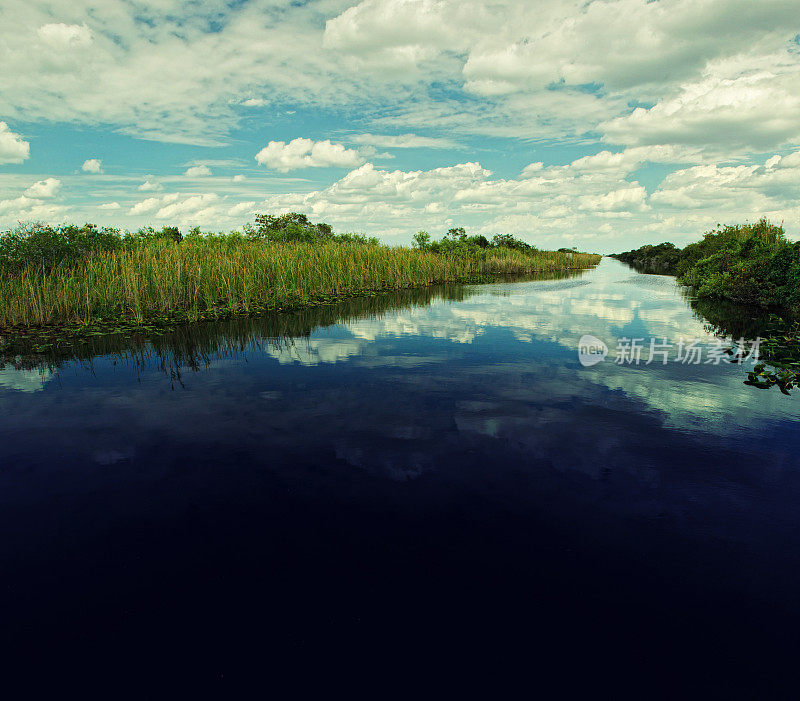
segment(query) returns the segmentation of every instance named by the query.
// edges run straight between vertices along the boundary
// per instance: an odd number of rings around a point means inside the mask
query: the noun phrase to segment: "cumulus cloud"
[[[736,218],[757,218],[761,214],[778,219],[788,214],[796,217],[800,212],[800,205],[795,198],[800,186],[800,150],[783,157],[777,155],[766,159],[763,163],[745,166],[700,165],[682,169],[669,174],[650,197],[651,201],[662,208],[676,210],[723,212],[726,216]]]
[[[176,201],[168,203],[157,211],[154,216],[157,219],[176,219],[180,221],[203,221],[206,217],[213,218],[217,216],[216,205],[220,199],[215,193],[207,193],[183,198],[179,197]]]
[[[60,180],[52,177],[35,183],[25,190],[25,196],[33,198],[46,199],[54,197],[60,189],[62,184]]]
[[[160,209],[165,205],[173,202],[178,199],[179,195],[175,194],[169,194],[162,197],[153,197],[147,198],[137,203],[129,210],[129,214],[133,216],[142,215],[148,215],[154,213]]]
[[[156,181],[152,175],[146,177],[145,181],[136,188],[140,191],[157,191],[162,189],[162,185]]]
[[[659,144],[674,143],[722,147],[726,150],[736,146],[746,148],[763,149],[778,146],[786,142],[800,142],[800,62],[780,55],[757,58],[747,54],[709,66],[704,77],[699,81],[683,84],[677,94],[659,101],[651,108],[637,108],[631,113],[606,122],[599,126],[608,141],[630,144]]]
[[[81,168],[83,172],[96,174],[102,172],[102,161],[95,158],[85,160]]]
[[[571,0],[341,0],[184,3],[171,0],[139,3],[62,3],[56,16],[44,0],[4,0],[0,16],[0,114],[0,163],[23,163],[30,145],[7,125],[43,120],[109,127],[141,138],[206,145],[230,144],[231,133],[244,140],[256,116],[277,130],[316,120],[333,140],[270,141],[255,157],[260,165],[282,173],[304,168],[342,167],[347,175],[317,174],[314,186],[271,177],[264,209],[306,211],[345,230],[361,229],[388,236],[428,227],[434,232],[460,224],[486,232],[510,231],[548,242],[573,232],[600,240],[629,237],[631,244],[699,232],[727,215],[732,220],[766,214],[796,229],[798,218],[793,160],[800,144],[800,49],[797,42],[797,0],[606,0],[590,2]],[[164,195],[161,186],[181,179],[159,173],[90,192],[97,180],[63,179],[80,203],[97,198],[94,209],[71,208],[74,216],[89,218],[99,207],[119,201],[121,218],[208,217],[201,225],[221,225],[246,211],[264,183],[243,186],[245,176],[201,180],[201,168],[246,170],[233,159],[210,160],[199,157],[183,164],[194,190],[212,181],[219,191]],[[5,219],[59,216],[44,187],[9,172],[0,182]],[[403,169],[376,167],[378,149],[391,150]],[[413,149],[442,149],[438,163],[427,153],[423,171]],[[455,166],[444,149],[465,149]],[[139,188],[142,200],[129,202],[127,189]],[[478,165],[477,160],[502,170],[498,176]]]
[[[99,205],[99,209],[106,211],[113,211],[121,209],[121,206],[118,202],[114,201],[112,202],[106,203]]]
[[[288,143],[281,141],[272,141],[255,156],[256,161],[260,164],[281,172],[305,168],[332,167],[353,167],[362,164],[365,160],[356,150],[348,149],[340,144],[333,143],[329,140],[315,142],[310,139],[302,138],[296,138]]]
[[[661,0],[612,0],[584,3],[567,0],[534,3],[524,0],[497,0],[490,5],[478,0],[363,0],[326,23],[325,45],[362,60],[363,70],[379,70],[393,58],[399,66],[415,65],[451,51],[467,55],[462,70],[466,88],[484,96],[547,88],[554,84],[576,85],[601,84],[613,90],[685,80],[700,73],[707,62],[740,50],[744,45],[757,50],[792,38],[796,32],[797,6],[790,0],[764,0],[756,4],[745,0]]]
[[[246,181],[246,176],[242,174],[237,174],[232,178],[232,182],[237,183],[241,183]]]
[[[4,226],[11,225],[19,221],[31,220],[54,221],[62,217],[69,210],[65,206],[47,203],[37,198],[32,198],[24,195],[15,198],[0,200],[0,223]]]
[[[16,164],[21,163],[29,157],[30,150],[30,146],[28,142],[23,140],[19,135],[11,131],[6,122],[0,121],[0,164]]]
[[[237,217],[245,214],[249,214],[253,209],[257,202],[254,201],[245,201],[247,202],[242,202],[230,208],[227,213],[229,217]]]
[[[208,166],[204,165],[196,165],[190,167],[185,171],[184,175],[188,177],[202,177],[209,176],[213,173]]]
[[[127,213],[131,216],[147,216],[157,220],[168,220],[180,223],[206,223],[218,221],[221,213],[218,206],[223,200],[215,193],[208,193],[189,195],[178,193],[171,193],[163,196],[147,198],[135,204]]]
[[[770,89],[781,101],[797,93],[790,75],[798,66],[796,0],[605,0],[601,2],[506,0],[376,0],[294,3],[259,0],[244,3],[142,3],[133,10],[110,3],[74,3],[60,13],[56,24],[46,3],[35,0],[5,0],[6,13],[16,21],[0,23],[0,113],[21,119],[45,119],[109,124],[148,139],[217,144],[239,124],[245,108],[274,106],[285,115],[286,104],[355,109],[373,125],[386,118],[402,125],[408,109],[419,115],[419,123],[471,133],[504,133],[517,136],[566,135],[575,138],[606,122],[618,144],[652,143],[681,87],[742,78],[714,69],[733,59],[751,67],[772,60],[755,101],[768,106]],[[751,110],[746,99],[744,120],[756,130],[751,144],[743,127],[738,130],[749,148],[797,136],[790,127],[771,123],[758,131],[761,108]],[[627,125],[612,122],[628,116],[628,104],[661,105],[647,120],[639,114]],[[467,103],[437,89],[444,85],[458,85],[487,100]],[[678,123],[686,116],[690,133],[695,108],[674,111]]]
[[[498,178],[475,162],[424,171],[381,170],[368,162],[326,188],[312,192],[270,196],[261,205],[267,211],[305,211],[342,227],[407,234],[421,227],[439,233],[454,225],[463,225],[483,233],[512,232],[541,245],[562,245],[579,233],[580,240],[635,241],[645,237],[686,241],[717,223],[719,211],[728,213],[732,220],[754,219],[764,214],[780,220],[779,213],[800,213],[794,194],[800,186],[800,153],[771,157],[760,165],[723,167],[714,165],[682,167],[692,155],[683,149],[660,147],[637,147],[617,153],[606,151],[577,159],[565,165],[545,166],[537,161],[525,168],[518,178]],[[647,161],[678,166],[652,194],[631,176]]]
[[[53,9],[43,0],[4,0],[0,28],[0,113],[21,120],[43,119],[94,124],[108,124],[146,138],[185,143],[218,144],[238,122],[242,95],[258,95],[275,102],[335,103],[356,92],[359,80],[344,76],[338,58],[315,49],[320,44],[325,15],[341,7],[338,3],[295,3],[255,0],[245,3],[178,3],[172,2],[122,3],[60,3],[57,23],[53,23]]]

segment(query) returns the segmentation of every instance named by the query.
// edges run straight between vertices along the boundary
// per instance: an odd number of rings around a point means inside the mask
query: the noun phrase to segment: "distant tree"
[[[493,237],[492,242],[493,246],[510,248],[515,250],[524,251],[532,251],[536,249],[529,244],[516,238],[510,234],[498,234]]]
[[[467,239],[469,243],[471,243],[481,248],[485,248],[489,247],[490,243],[486,237],[482,235],[475,235]]]
[[[169,239],[178,242],[182,241],[183,237],[178,227],[174,226],[164,226],[158,234],[159,238]]]
[[[449,229],[447,233],[445,234],[445,238],[451,241],[456,242],[462,242],[466,241],[467,237],[466,230],[462,227],[458,227]]]
[[[431,238],[430,234],[424,231],[420,231],[413,236],[414,246],[415,247],[421,250],[426,250],[430,246]]]
[[[332,227],[325,223],[312,224],[305,214],[293,212],[278,216],[263,214],[255,214],[255,227],[245,227],[245,235],[249,238],[277,241],[294,241],[317,242],[333,239]]]

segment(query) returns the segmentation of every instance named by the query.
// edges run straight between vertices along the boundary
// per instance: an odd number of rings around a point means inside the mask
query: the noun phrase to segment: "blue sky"
[[[363,231],[391,243],[407,243],[418,229],[440,235],[453,225],[488,234],[510,232],[542,247],[573,246],[607,252],[668,240],[684,244],[720,222],[738,222],[766,216],[784,224],[793,238],[800,234],[800,11],[798,0],[492,0],[208,0],[200,3],[183,0],[5,0],[0,9],[0,228],[29,220],[90,222],[132,229],[145,225],[235,230],[259,212],[300,211],[341,231]]]

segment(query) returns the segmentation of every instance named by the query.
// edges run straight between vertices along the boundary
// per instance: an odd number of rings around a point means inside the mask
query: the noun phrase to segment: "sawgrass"
[[[178,313],[186,321],[281,308],[295,308],[376,291],[411,288],[435,284],[487,280],[499,276],[592,267],[601,257],[588,254],[537,251],[530,253],[501,248],[474,253],[445,255],[407,248],[372,245],[357,242],[319,243],[250,241],[239,238],[174,241],[161,238],[114,250],[92,250],[79,258],[51,266],[27,265],[18,270],[0,268],[0,328],[37,327],[59,324],[88,324],[115,320],[138,324]]]

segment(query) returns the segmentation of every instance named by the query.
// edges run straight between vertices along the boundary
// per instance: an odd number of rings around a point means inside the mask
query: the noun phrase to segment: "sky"
[[[126,229],[168,225],[212,231],[236,230],[259,213],[302,212],[343,232],[364,232],[391,244],[407,244],[419,229],[438,237],[458,225],[473,233],[511,233],[544,249],[565,246],[606,253],[669,240],[683,246],[717,225],[769,218],[800,238],[800,0],[134,0],[2,0],[0,16],[0,230],[24,221],[92,223]]]

